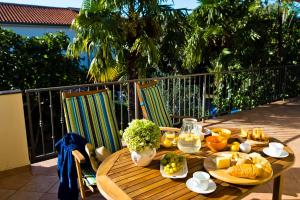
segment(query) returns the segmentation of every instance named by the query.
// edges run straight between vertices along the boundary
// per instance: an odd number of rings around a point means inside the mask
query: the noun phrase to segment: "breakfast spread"
[[[204,163],[204,167],[211,176],[226,182],[243,185],[255,185],[263,183],[272,178],[273,171],[269,161],[257,153],[250,153],[252,145],[249,141],[253,141],[257,143],[269,143],[269,139],[265,134],[263,128],[254,128],[252,129],[242,128],[238,138],[236,134],[231,138],[231,130],[220,128],[214,128],[210,130],[212,135],[205,138],[205,146],[210,149],[214,153],[205,158]],[[176,133],[166,132],[163,134],[161,144],[166,148],[173,146],[177,143],[179,149],[185,153],[197,152],[200,147],[201,149],[201,141],[198,134],[192,131],[181,131],[177,139]],[[188,173],[187,162],[183,155],[178,155],[175,153],[167,153],[162,158],[160,164],[160,170],[163,177],[170,178],[182,178],[186,177]],[[203,178],[192,177],[187,182],[187,187],[193,191],[200,193],[212,192],[214,188],[201,188],[203,180]],[[280,145],[274,145],[265,150],[268,154],[270,150],[273,156],[278,151],[278,155],[281,156]],[[193,148],[193,150],[188,150],[185,148]],[[201,184],[196,185],[200,180]]]

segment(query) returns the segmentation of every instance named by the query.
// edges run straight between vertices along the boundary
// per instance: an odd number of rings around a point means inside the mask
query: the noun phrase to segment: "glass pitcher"
[[[185,153],[195,153],[199,151],[201,147],[201,139],[202,137],[200,129],[198,125],[197,124],[197,120],[192,118],[186,118],[182,120],[184,121],[183,122],[180,133],[179,135],[177,145],[178,143],[178,148]]]

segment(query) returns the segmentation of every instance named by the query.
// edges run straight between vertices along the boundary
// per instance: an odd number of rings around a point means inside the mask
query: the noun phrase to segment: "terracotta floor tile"
[[[43,193],[33,192],[21,191],[19,191],[17,192],[8,199],[9,200],[38,200],[42,197]]]
[[[50,194],[46,193],[38,200],[57,200],[58,198],[57,199],[57,194]]]
[[[33,177],[29,172],[24,172],[26,173],[21,173],[13,175],[0,178],[0,188],[3,189],[17,190],[19,189],[30,181]]]
[[[87,200],[107,200],[97,191],[96,190],[95,194],[92,194],[87,197]]]
[[[53,176],[57,176],[57,158],[53,159],[52,159],[44,161],[37,163],[32,164],[31,166],[31,170],[33,175],[42,175]]]
[[[22,191],[39,192],[44,193],[46,192],[57,182],[58,178],[54,176],[34,176],[25,186],[21,188],[21,192]]]
[[[56,194],[58,191],[59,185],[59,181],[57,181],[47,192],[47,193]]]
[[[12,190],[0,189],[0,200],[5,200],[9,198],[11,196],[16,192],[16,190]]]
[[[26,172],[29,173],[31,172],[31,166],[29,165],[27,166],[21,167],[9,170],[3,171],[0,172],[0,179],[5,177],[15,175],[15,174],[26,173]]]

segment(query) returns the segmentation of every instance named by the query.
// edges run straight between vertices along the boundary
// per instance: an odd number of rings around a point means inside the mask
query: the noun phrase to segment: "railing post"
[[[119,86],[120,87],[119,90],[120,93],[118,98],[120,99],[120,103],[121,117],[120,116],[121,120],[120,125],[121,130],[123,130],[123,123],[124,125],[123,120],[123,101],[122,90],[122,86],[120,83]]]
[[[59,96],[60,100],[60,115],[61,131],[61,137],[65,136],[64,135],[64,130],[65,132],[64,125],[64,111],[63,107],[64,109],[63,105],[64,107],[63,103],[64,105],[62,94],[63,91],[61,89],[59,92],[60,98]]]
[[[207,75],[204,75],[203,88],[202,93],[203,91],[202,96],[202,121],[204,124],[205,120],[205,111],[206,97],[206,83]]]
[[[287,75],[287,66],[284,66],[283,70],[284,68],[284,73],[283,88],[283,103],[285,101],[286,93],[286,89]]]
[[[127,111],[128,115],[128,124],[131,120],[131,111],[132,113],[131,107],[132,103],[131,105],[131,95],[130,86],[130,82],[127,82],[127,87],[128,101]]]
[[[39,91],[38,93],[38,102],[39,118],[39,124],[41,133],[42,145],[42,152],[44,156],[45,154],[45,146],[44,131],[44,126],[42,114],[41,98],[41,95]]]
[[[134,85],[134,94],[135,108],[135,119],[138,119],[139,118],[138,114],[139,114],[138,110],[139,112],[138,108],[139,109],[138,103],[137,88],[137,83],[135,80]]]
[[[26,93],[26,100],[27,108],[28,124],[29,132],[30,136],[31,148],[31,152],[29,152],[31,156],[31,162],[35,159],[36,153],[36,149],[34,139],[33,133],[32,120],[31,112],[30,99],[29,93]]]
[[[53,109],[52,94],[51,90],[50,92],[49,90],[49,97],[50,101],[49,103],[50,115],[51,127],[51,131],[52,147],[52,151],[55,152],[55,141],[54,126],[54,122]]]
[[[172,105],[173,103],[172,108],[172,115],[175,116],[175,78],[173,78],[172,93],[173,93],[172,96]],[[173,125],[175,123],[175,119],[173,116],[172,122],[173,120]]]

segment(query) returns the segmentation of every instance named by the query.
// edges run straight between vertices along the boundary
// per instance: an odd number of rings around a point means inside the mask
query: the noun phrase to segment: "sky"
[[[23,4],[41,5],[45,6],[62,7],[71,7],[80,8],[81,6],[82,0],[0,0],[0,2],[16,3]],[[185,8],[192,9],[196,7],[197,5],[197,0],[173,0],[174,2],[174,7],[177,8]],[[172,0],[169,0],[170,5],[171,4],[173,3]]]

